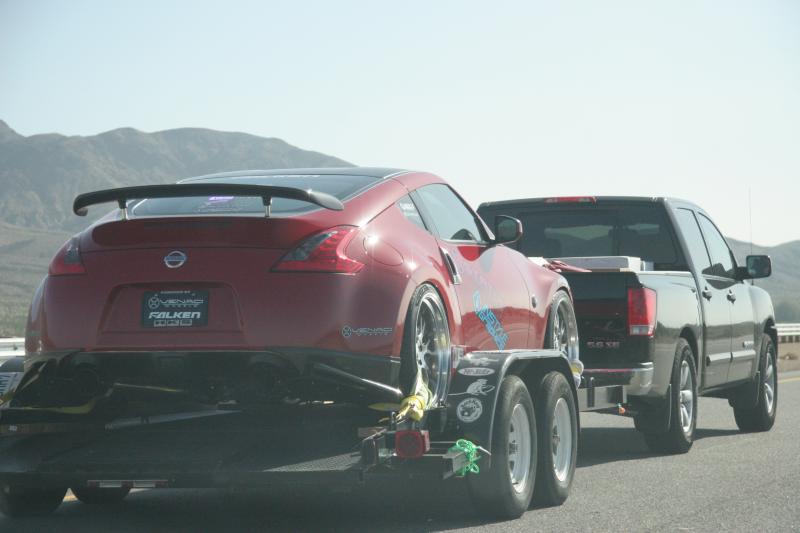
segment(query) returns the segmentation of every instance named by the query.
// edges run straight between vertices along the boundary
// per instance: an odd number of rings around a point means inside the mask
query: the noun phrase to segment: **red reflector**
[[[79,247],[79,238],[76,236],[67,241],[57,253],[52,262],[49,268],[49,274],[52,276],[66,275],[85,274],[85,269],[81,259]]]
[[[398,457],[406,459],[410,459],[422,457],[430,448],[430,439],[428,430],[398,430],[395,435],[395,450]]]
[[[596,197],[590,196],[569,196],[567,197],[555,197],[547,198],[543,201],[546,203],[596,203],[597,201]]]
[[[359,228],[352,226],[338,226],[315,235],[307,239],[287,254],[273,267],[273,271],[293,271],[354,273],[358,272],[363,268],[364,264],[347,256],[345,250]]]
[[[656,310],[657,296],[654,290],[647,288],[628,288],[628,323],[629,335],[634,336],[653,336],[656,326]]]

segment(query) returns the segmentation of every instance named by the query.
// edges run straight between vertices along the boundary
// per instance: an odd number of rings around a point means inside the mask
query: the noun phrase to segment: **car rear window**
[[[136,217],[196,215],[263,215],[264,209],[261,198],[255,197],[211,196],[206,197],[155,198],[138,200],[130,204],[129,212]],[[328,193],[343,201],[353,197],[377,181],[376,177],[347,175],[270,175],[268,176],[247,176],[231,178],[193,179],[183,181],[182,183],[223,183],[269,185],[306,189]],[[298,200],[282,198],[273,198],[271,208],[271,216],[286,216],[318,209],[316,205]]]
[[[593,206],[584,207],[551,207],[533,210],[503,213],[520,218],[525,232],[516,248],[527,256],[540,256],[549,258],[568,257],[633,256],[653,263],[656,270],[684,269],[682,260],[664,210],[659,206]]]

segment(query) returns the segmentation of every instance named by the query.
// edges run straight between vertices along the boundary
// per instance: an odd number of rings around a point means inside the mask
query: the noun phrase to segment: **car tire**
[[[533,494],[536,479],[537,461],[537,426],[533,403],[525,383],[518,376],[510,375],[502,380],[498,394],[493,426],[491,466],[485,467],[478,463],[481,470],[479,474],[469,474],[467,478],[468,489],[474,506],[482,516],[494,519],[514,519],[522,515],[529,507]]]
[[[102,505],[118,503],[124,499],[130,492],[130,488],[125,487],[111,488],[89,487],[72,487],[71,490],[77,499],[83,503],[93,505]]]
[[[773,341],[768,335],[764,335],[762,339],[759,362],[758,400],[755,406],[748,408],[734,407],[734,415],[736,423],[740,430],[746,432],[761,432],[770,430],[773,426],[776,418],[778,397],[777,358]]]
[[[37,489],[4,484],[0,485],[0,512],[9,517],[43,516],[53,513],[61,504],[66,493],[67,488],[53,488]]]
[[[424,383],[429,387],[434,403],[444,399],[450,375],[451,361],[450,332],[446,309],[436,289],[427,283],[417,288],[412,296],[404,325],[403,338],[401,350],[400,387],[404,395],[412,394],[417,373],[422,370]]]
[[[561,290],[554,295],[550,308],[544,346],[550,349],[561,351],[566,356],[570,363],[578,359],[579,350],[578,331],[576,316],[571,298],[565,291]]]
[[[544,377],[536,394],[535,404],[538,436],[538,456],[534,500],[537,505],[546,506],[561,505],[568,497],[571,487],[576,466],[578,437],[577,410],[571,387],[561,372],[550,372]]]
[[[666,432],[643,432],[645,443],[652,452],[666,454],[676,454],[687,453],[692,445],[696,426],[698,399],[697,371],[695,367],[693,350],[688,342],[681,337],[677,344],[670,384],[669,407],[671,413],[669,427]]]

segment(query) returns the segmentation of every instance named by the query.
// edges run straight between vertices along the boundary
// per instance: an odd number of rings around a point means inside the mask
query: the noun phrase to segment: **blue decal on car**
[[[473,295],[473,301],[476,314],[484,325],[487,331],[493,339],[498,349],[503,350],[507,344],[508,336],[500,322],[493,311],[487,306],[481,302],[480,291],[475,291]]]

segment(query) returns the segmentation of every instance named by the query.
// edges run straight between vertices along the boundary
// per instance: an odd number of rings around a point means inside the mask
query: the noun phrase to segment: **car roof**
[[[286,176],[293,175],[343,175],[373,177],[377,179],[384,179],[393,176],[409,172],[408,170],[390,168],[368,167],[327,167],[325,168],[302,168],[280,169],[256,170],[246,170],[211,174],[188,178],[181,180],[181,182],[242,177],[252,177],[278,175]]]

